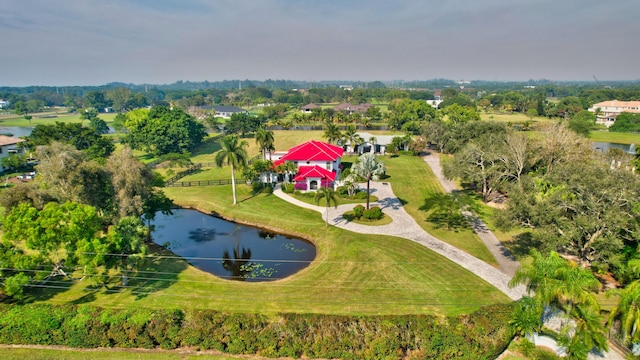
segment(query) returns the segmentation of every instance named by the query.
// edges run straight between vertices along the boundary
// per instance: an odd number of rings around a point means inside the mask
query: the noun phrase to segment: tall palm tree
[[[256,143],[260,146],[263,160],[267,159],[265,155],[268,150],[269,154],[274,150],[274,132],[270,130],[267,130],[261,127],[256,131],[255,135],[255,139]]]
[[[386,170],[383,162],[379,161],[374,153],[365,153],[359,157],[357,162],[352,166],[351,171],[354,174],[365,179],[367,183],[367,196],[366,209],[369,209],[370,205],[370,180],[377,180],[380,176],[384,174]]]
[[[245,149],[249,144],[244,140],[241,141],[237,135],[227,135],[221,139],[220,143],[222,148],[216,155],[215,160],[217,166],[221,167],[226,164],[230,165],[231,169],[232,186],[233,196],[233,205],[237,204],[236,190],[235,185],[235,176],[234,171],[236,167],[242,167],[247,165],[248,155]]]
[[[333,203],[335,209],[337,206],[337,195],[332,187],[326,186],[328,187],[320,187],[316,192],[314,198],[315,202],[319,205],[320,201],[324,199],[326,203],[326,227],[328,227],[329,212],[328,211],[331,204]]]
[[[640,309],[640,280],[636,280],[623,289],[612,289],[607,292],[607,296],[611,296],[611,295],[619,297],[618,303],[611,311],[609,321],[609,326],[611,326],[615,320],[619,319],[621,324],[621,332],[625,341],[630,340],[635,343],[640,339]]]
[[[342,137],[343,136],[338,126],[334,124],[330,123],[327,123],[325,129],[323,136],[325,138],[330,142],[328,143],[337,143]]]
[[[534,249],[530,253],[533,260],[532,264],[521,267],[510,282],[510,286],[526,283],[528,293],[536,292],[532,297],[543,306],[551,305],[559,309],[568,317],[573,320],[574,325],[569,324],[561,329],[560,342],[567,347],[569,354],[585,358],[587,353],[593,348],[603,350],[607,348],[607,341],[604,333],[605,329],[599,318],[600,307],[594,293],[600,286],[599,282],[590,270],[581,267],[577,264],[564,259],[558,254],[552,251],[547,257]]]

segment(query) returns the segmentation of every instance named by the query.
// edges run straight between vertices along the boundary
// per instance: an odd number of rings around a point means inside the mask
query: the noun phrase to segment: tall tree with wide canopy
[[[328,211],[332,203],[337,208],[337,195],[332,187],[326,186],[328,187],[320,187],[316,192],[314,198],[316,204],[319,204],[321,200],[325,201],[326,212],[325,217],[326,223],[326,227],[328,227],[329,214]]]
[[[379,161],[374,153],[365,153],[359,157],[357,162],[351,167],[351,172],[356,175],[366,180],[367,184],[367,194],[366,209],[369,209],[370,205],[370,180],[376,180],[385,173],[386,169],[383,162]]]
[[[221,139],[220,143],[222,148],[216,155],[215,160],[217,166],[221,167],[226,164],[230,165],[231,169],[232,188],[233,196],[233,205],[237,204],[235,180],[235,168],[246,166],[248,159],[248,155],[245,149],[249,144],[244,140],[241,141],[237,135],[227,135]]]
[[[109,228],[107,237],[110,256],[107,260],[107,264],[120,270],[122,281],[122,286],[128,286],[128,274],[135,269],[136,263],[143,258],[147,251],[147,247],[144,243],[144,239],[147,233],[147,230],[139,217],[127,216],[119,220],[117,224]]]
[[[271,153],[271,151],[275,150],[274,145],[274,132],[270,130],[267,130],[261,127],[256,131],[255,136],[255,140],[258,145],[261,149],[262,155],[263,160],[266,160],[266,152],[269,152],[269,156]]]

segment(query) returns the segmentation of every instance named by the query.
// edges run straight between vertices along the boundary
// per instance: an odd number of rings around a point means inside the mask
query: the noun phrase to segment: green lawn
[[[239,359],[252,360],[266,359],[261,357],[254,357],[243,355],[234,356],[230,355],[217,355],[210,352],[186,353],[182,351],[144,350],[100,349],[89,349],[85,350],[75,349],[54,349],[32,348],[12,348],[6,347],[0,349],[0,357],[4,360],[76,360],[83,360],[87,359],[98,360],[103,359],[107,360],[116,358],[126,360],[140,359],[179,360],[191,359],[214,360],[235,360]]]
[[[538,116],[531,118],[525,114],[520,113],[516,112],[510,114],[506,113],[494,112],[485,112],[482,111],[478,113],[481,115],[481,120],[489,120],[501,122],[521,123],[528,122],[533,126],[540,123],[548,122],[553,121],[546,117],[542,117]]]
[[[391,182],[394,193],[404,204],[405,209],[423,229],[438,238],[481,259],[489,264],[496,265],[496,261],[483,243],[471,229],[454,231],[441,228],[426,220],[430,212],[419,209],[425,205],[425,199],[433,194],[442,193],[443,189],[430,168],[420,157],[406,156],[386,157],[383,160],[386,166],[389,178],[385,180]]]
[[[32,116],[32,121],[25,120],[23,116],[14,114],[8,114],[0,117],[0,126],[13,126],[28,127],[43,124],[54,124],[56,121],[61,122],[82,122],[78,113],[74,113],[72,114],[64,112],[64,113],[47,112],[45,113],[28,114]],[[103,119],[107,124],[111,124],[117,114],[115,113],[99,113],[99,118]],[[55,115],[57,117],[47,117]]]
[[[232,206],[230,186],[179,188],[166,188],[166,193],[180,205],[197,208],[207,213],[218,213],[230,219],[281,231],[313,240],[317,247],[317,259],[307,268],[287,279],[264,283],[248,283],[223,280],[189,266],[185,261],[154,256],[130,284],[129,289],[105,288],[92,289],[89,281],[78,283],[67,291],[42,294],[40,300],[52,303],[92,303],[104,306],[141,306],[149,308],[204,308],[235,312],[275,313],[280,312],[341,314],[346,315],[373,314],[407,314],[422,313],[452,315],[470,312],[483,305],[510,301],[506,296],[468,271],[416,243],[399,238],[358,234],[332,227],[326,228],[319,212],[297,208],[271,194],[251,195],[248,186],[240,185],[238,189],[239,205]],[[159,249],[156,254],[169,255]]]
[[[624,133],[604,131],[592,131],[589,137],[592,141],[603,142],[619,143],[626,144],[640,144],[640,133]]]
[[[237,185],[239,204],[233,207],[231,185],[164,189],[165,193],[180,206],[194,208],[240,222],[286,233],[313,241],[317,247],[316,259],[309,267],[286,279],[263,283],[248,283],[223,280],[192,267],[186,262],[159,248],[155,248],[151,256],[125,290],[114,284],[100,287],[88,280],[72,284],[65,280],[50,284],[64,288],[71,286],[69,290],[63,291],[52,289],[38,293],[33,301],[55,303],[89,303],[110,307],[139,306],[149,308],[202,308],[233,312],[279,313],[320,313],[345,315],[376,314],[432,314],[453,315],[472,312],[483,305],[509,302],[508,297],[481,279],[450,261],[414,242],[396,237],[357,234],[333,227],[326,228],[320,213],[299,208],[271,194],[252,194],[250,187],[239,181]],[[491,255],[470,231],[454,232],[437,229],[425,221],[427,213],[418,209],[430,193],[442,191],[430,170],[421,158],[403,156],[385,159],[394,191],[406,204],[407,210],[424,228],[438,237],[492,263]],[[276,148],[284,149],[317,136],[322,132],[288,131],[276,134]],[[213,179],[230,177],[229,167],[206,169],[185,179]],[[211,158],[218,149],[214,144],[194,154],[197,159]]]

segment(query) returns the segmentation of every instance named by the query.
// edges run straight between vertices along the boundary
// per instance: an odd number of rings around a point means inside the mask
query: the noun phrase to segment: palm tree
[[[316,192],[314,199],[319,206],[320,200],[324,199],[326,203],[326,227],[328,227],[329,212],[328,211],[332,202],[337,209],[337,195],[332,187],[326,186],[328,187],[320,187]]]
[[[337,125],[329,123],[327,123],[323,137],[327,139],[330,143],[337,143],[341,138],[342,140],[342,134],[340,130]]]
[[[266,158],[265,154],[268,150],[269,154],[274,150],[274,132],[270,130],[267,130],[261,127],[256,131],[255,135],[255,139],[256,143],[260,146],[263,160],[267,159]]]
[[[367,197],[366,208],[368,211],[370,204],[370,180],[377,180],[380,176],[384,174],[386,170],[383,162],[378,161],[377,156],[373,153],[365,153],[359,157],[357,162],[352,166],[351,171],[354,174],[360,177],[365,179],[367,183]]]
[[[233,205],[237,204],[234,169],[236,167],[242,167],[247,164],[248,154],[244,148],[248,146],[248,143],[244,140],[240,141],[238,135],[227,135],[221,139],[220,143],[222,148],[216,155],[215,160],[217,166],[222,167],[225,163],[231,166],[231,172],[233,196]]]
[[[561,343],[567,346],[568,352],[579,357],[586,357],[586,353],[593,348],[603,350],[607,348],[607,341],[604,332],[604,327],[599,318],[600,307],[594,293],[600,286],[599,282],[590,270],[581,267],[577,264],[563,259],[559,254],[552,252],[547,256],[543,256],[540,252],[534,249],[530,254],[533,259],[532,263],[519,269],[508,285],[527,284],[527,292],[534,293],[533,298],[543,306],[551,305],[559,309],[573,321],[575,325],[568,324],[561,329],[560,336]]]
[[[635,343],[640,339],[640,332],[638,331],[640,328],[640,280],[636,280],[623,289],[612,289],[607,292],[607,296],[611,296],[611,295],[619,297],[618,303],[611,311],[609,321],[609,326],[611,326],[615,320],[619,319],[621,323],[621,332],[625,341],[630,340]]]
[[[349,125],[346,129],[344,133],[344,140],[349,142],[349,145],[353,153],[354,151],[355,153],[355,146],[362,143],[362,138],[357,134],[357,130],[355,126],[353,125]]]

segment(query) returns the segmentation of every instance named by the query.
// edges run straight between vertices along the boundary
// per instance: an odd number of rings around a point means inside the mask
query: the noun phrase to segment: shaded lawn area
[[[432,211],[424,211],[425,199],[429,198],[436,194],[440,194],[444,191],[430,168],[421,157],[403,155],[403,156],[383,158],[389,178],[385,180],[390,182],[397,197],[403,202],[405,209],[416,221],[422,228],[434,236],[492,265],[498,265],[492,255],[477,235],[469,228],[463,229],[449,230],[435,223],[427,221]]]
[[[266,227],[313,240],[317,246],[317,259],[307,268],[289,278],[272,282],[248,283],[223,280],[189,266],[182,259],[154,257],[148,271],[154,268],[158,273],[137,273],[130,288],[113,292],[101,289],[87,293],[89,281],[75,284],[71,290],[53,294],[46,301],[53,303],[91,302],[101,306],[143,306],[149,308],[203,308],[234,312],[278,313],[319,313],[349,315],[372,314],[418,314],[422,313],[452,315],[472,312],[482,305],[510,302],[505,295],[473,274],[418,244],[407,240],[393,237],[357,234],[333,227],[326,228],[319,212],[301,209],[270,194],[252,195],[250,188],[245,185],[238,185],[239,205],[233,206],[230,186],[178,188],[165,188],[166,194],[182,206],[198,208],[202,211],[219,213],[230,219]]]

